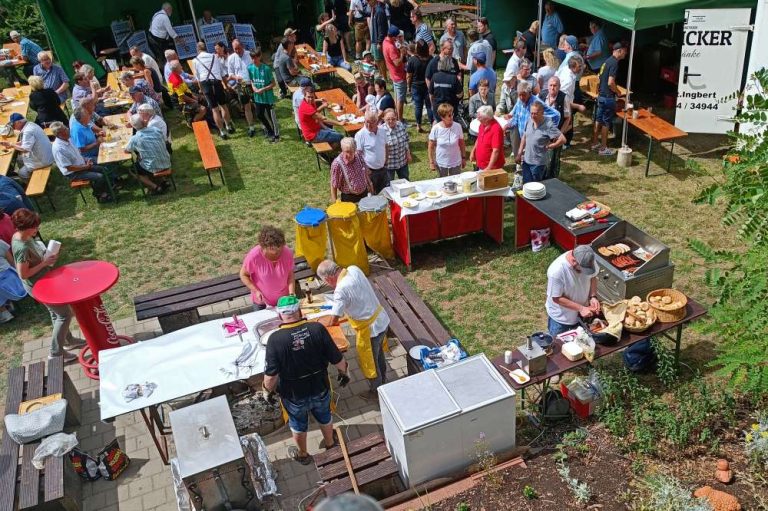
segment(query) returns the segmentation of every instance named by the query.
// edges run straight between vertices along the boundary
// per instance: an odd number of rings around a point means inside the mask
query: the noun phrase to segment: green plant
[[[502,477],[500,473],[492,470],[496,465],[498,461],[494,453],[490,450],[490,446],[485,439],[485,434],[481,432],[478,439],[475,442],[475,458],[480,468],[484,473],[483,481],[489,490],[494,491],[498,491],[502,486]]]
[[[665,475],[655,475],[644,479],[643,484],[648,492],[648,496],[636,505],[636,509],[659,511],[712,511],[712,507],[706,499],[698,499],[692,496],[692,492],[681,484],[678,480],[671,476]]]
[[[456,507],[456,511],[470,511],[470,507],[467,503],[461,502]]]
[[[526,499],[531,500],[537,499],[539,495],[533,487],[529,485],[526,485],[523,489],[522,494],[523,492],[523,495]]]
[[[576,477],[571,477],[570,468],[567,463],[568,457],[566,450],[568,447],[573,448],[581,453],[577,446],[586,445],[584,442],[588,435],[587,429],[580,428],[565,434],[561,442],[556,445],[556,450],[553,457],[556,463],[558,473],[563,481],[568,486],[576,501],[580,504],[585,504],[590,500],[592,493],[590,488],[586,482],[580,481]]]
[[[43,47],[47,46],[47,38],[38,6],[34,0],[0,0],[0,33],[4,33],[3,38],[5,38],[10,30],[17,30],[24,36],[29,38],[35,41]]]
[[[760,413],[757,417],[757,422],[751,424],[750,429],[744,432],[745,451],[753,467],[759,470],[768,471],[768,413]]]
[[[657,358],[657,375],[662,383],[667,387],[671,387],[678,379],[678,367],[675,358],[670,349],[665,346],[662,341],[653,336],[651,339],[651,343]]]

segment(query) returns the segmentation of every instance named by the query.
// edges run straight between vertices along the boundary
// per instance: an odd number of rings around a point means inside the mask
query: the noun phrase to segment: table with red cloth
[[[550,239],[564,250],[571,250],[577,245],[590,243],[599,236],[609,227],[621,219],[612,214],[604,218],[605,222],[596,222],[589,226],[574,230],[569,229],[571,222],[564,214],[579,204],[588,200],[585,196],[558,179],[554,178],[541,182],[545,185],[547,194],[543,199],[535,200],[529,200],[519,194],[516,196],[515,233],[515,249],[522,249],[531,243],[531,230],[550,228]]]
[[[390,200],[390,209],[394,251],[410,270],[412,266],[412,247],[422,244],[478,232],[484,232],[499,244],[503,242],[504,199],[509,195],[509,187],[493,190],[473,192],[469,194],[459,193],[453,196],[443,195],[436,200],[426,199],[419,201],[418,209],[407,208],[402,204],[405,199],[397,196],[391,187],[386,187],[383,192]],[[459,176],[448,177],[414,182],[417,192],[442,191],[444,182],[450,180],[460,182]]]
[[[120,346],[122,341],[132,343],[133,339],[126,336],[117,335],[101,299],[101,295],[109,289],[119,280],[119,269],[109,262],[91,260],[71,263],[54,269],[42,276],[33,286],[32,295],[38,301],[45,304],[61,306],[68,305],[72,308],[80,328],[86,341],[86,345],[79,354],[79,361],[87,377],[99,380],[98,361],[100,351]]]

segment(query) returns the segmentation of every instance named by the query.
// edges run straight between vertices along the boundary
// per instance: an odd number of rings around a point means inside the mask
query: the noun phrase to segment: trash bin
[[[321,209],[306,207],[295,216],[296,226],[296,241],[295,252],[296,256],[304,256],[311,267],[316,273],[318,265],[325,259],[327,246],[328,234],[326,225],[327,215]]]
[[[334,260],[338,265],[345,267],[356,265],[367,275],[369,271],[368,259],[364,241],[360,226],[360,222],[357,215],[357,206],[353,203],[339,201],[327,207],[328,224]]]
[[[366,197],[360,200],[358,204],[359,211],[358,215],[365,244],[373,251],[377,253],[382,257],[386,259],[394,259],[394,253],[391,240],[391,235],[388,221],[386,211],[388,200],[382,196],[378,195]]]

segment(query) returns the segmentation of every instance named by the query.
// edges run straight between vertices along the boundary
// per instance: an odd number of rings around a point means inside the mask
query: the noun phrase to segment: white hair
[[[492,107],[488,105],[481,105],[477,110],[477,115],[478,117],[483,116],[483,117],[488,119],[492,119],[493,117],[494,112]]]
[[[531,93],[532,87],[531,83],[527,81],[522,81],[522,80],[518,82],[517,86],[517,90],[518,94],[523,93]]]
[[[170,58],[176,55],[176,51],[171,49],[167,49],[164,53],[166,60],[174,60]]]
[[[154,113],[154,108],[148,103],[144,103],[140,105],[139,105],[137,109],[139,113],[146,112]]]
[[[337,275],[342,271],[342,268],[333,261],[331,260],[324,260],[318,265],[317,274],[319,277],[323,279]]]
[[[143,120],[140,116],[139,114],[133,114],[130,119],[130,122],[133,128],[137,130],[137,131],[142,129],[146,126]]]
[[[66,127],[62,122],[56,121],[51,123],[49,127],[54,136],[58,136],[61,131]]]
[[[38,60],[42,60],[48,58],[46,59],[52,60],[52,58],[51,54],[47,51],[42,51],[37,54],[37,56]]]
[[[355,151],[357,148],[355,139],[351,137],[344,137],[340,142],[340,146],[342,151],[350,150]]]

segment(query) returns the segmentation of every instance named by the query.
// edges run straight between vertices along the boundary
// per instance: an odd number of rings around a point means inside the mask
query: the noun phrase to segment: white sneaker
[[[4,310],[0,312],[0,324],[3,324],[9,322],[14,319],[14,316],[6,309],[4,309]]]
[[[590,146],[590,150],[594,151],[598,151],[603,147],[601,143],[597,143]]]
[[[79,358],[76,354],[65,351],[62,351],[62,355],[57,355],[63,357],[63,362],[66,364],[77,360]],[[50,355],[49,354],[48,359],[52,359],[56,357],[55,355]]]
[[[601,156],[612,156],[615,154],[615,150],[607,147],[602,149],[597,153]]]

